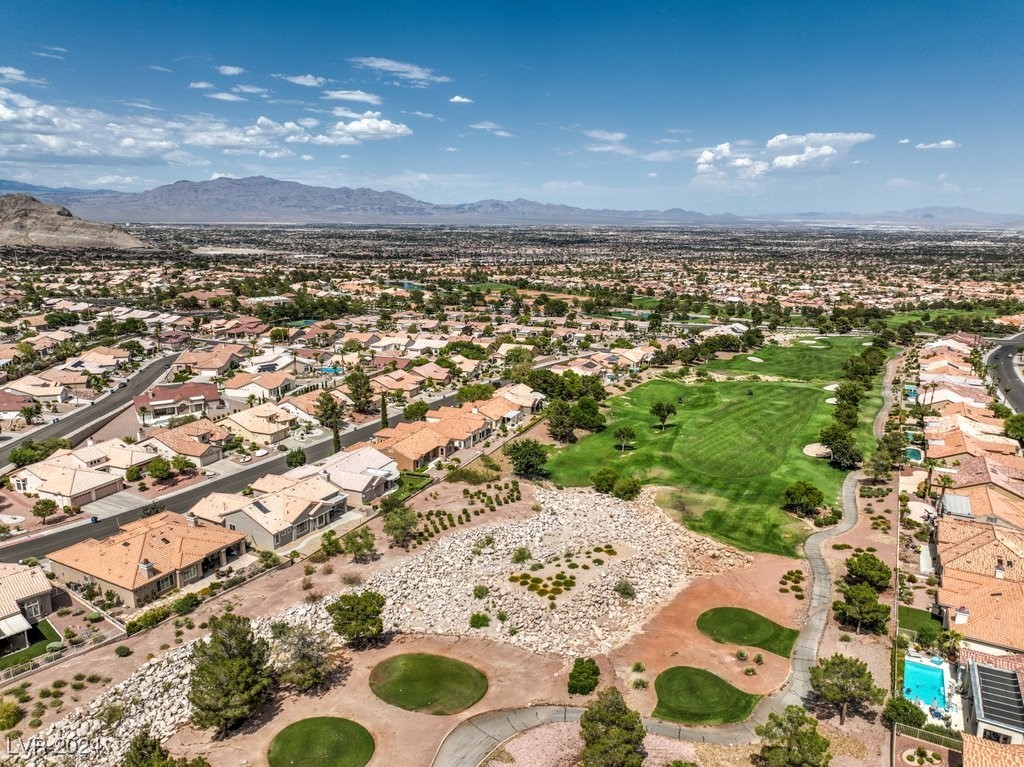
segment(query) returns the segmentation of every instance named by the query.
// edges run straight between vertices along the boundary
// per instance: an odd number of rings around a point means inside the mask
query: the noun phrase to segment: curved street
[[[805,706],[810,694],[810,669],[817,661],[817,648],[825,628],[832,599],[832,583],[827,564],[822,554],[822,546],[828,540],[853,528],[858,520],[855,492],[860,472],[850,472],[842,485],[843,518],[837,526],[809,535],[805,545],[805,552],[814,577],[807,619],[793,650],[791,673],[786,683],[778,690],[762,699],[749,719],[743,722],[711,727],[695,727],[675,724],[648,717],[643,719],[647,732],[681,740],[731,745],[757,742],[755,727],[766,721],[771,713],[781,713],[789,705]],[[522,731],[544,724],[579,721],[584,708],[563,706],[534,706],[516,709],[488,711],[472,717],[455,726],[443,740],[432,763],[433,767],[478,767],[495,748]],[[889,362],[882,385],[884,404],[874,421],[873,430],[877,439],[882,436],[887,415],[893,404],[891,384],[899,358]]]
[[[1024,332],[995,345],[988,357],[988,362],[991,375],[1009,406],[1017,413],[1024,411],[1024,379],[1021,374],[1022,356],[1024,352]]]

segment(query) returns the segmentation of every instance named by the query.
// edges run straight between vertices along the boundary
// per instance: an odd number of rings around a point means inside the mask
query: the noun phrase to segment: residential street
[[[998,385],[1010,407],[1016,412],[1024,412],[1024,380],[1021,376],[1020,356],[1024,347],[1024,332],[1004,342],[999,343],[988,358],[992,376],[999,381]]]

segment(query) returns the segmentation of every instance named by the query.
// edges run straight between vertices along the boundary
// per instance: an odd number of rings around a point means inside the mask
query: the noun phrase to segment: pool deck
[[[906,661],[915,662],[941,669],[943,674],[943,682],[945,690],[946,709],[945,713],[951,717],[948,722],[941,717],[933,716],[927,702],[918,704],[928,717],[927,723],[942,726],[949,724],[953,730],[960,731],[964,730],[963,709],[963,703],[962,696],[956,692],[956,686],[954,673],[950,663],[945,660],[939,667],[931,663],[930,658],[925,656],[915,657],[908,654]]]

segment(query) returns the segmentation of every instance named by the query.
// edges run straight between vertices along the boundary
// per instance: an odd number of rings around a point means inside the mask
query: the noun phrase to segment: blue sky
[[[960,205],[1000,212],[1024,212],[1024,153],[1020,148],[1024,111],[1024,2],[681,2],[348,2],[117,2],[35,0],[6,6],[0,32],[0,177],[47,185],[139,190],[178,180],[260,174],[312,184],[391,189],[439,203],[518,197],[583,206],[627,209],[680,207],[707,212],[874,211],[932,205]]]

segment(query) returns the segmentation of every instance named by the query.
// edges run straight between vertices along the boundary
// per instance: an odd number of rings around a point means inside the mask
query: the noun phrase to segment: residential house
[[[172,459],[176,456],[182,456],[191,460],[200,468],[222,459],[224,444],[231,438],[231,433],[225,428],[206,418],[202,418],[173,428],[155,430],[149,438],[139,443],[138,447],[145,450],[153,450],[168,459]]]
[[[31,644],[30,633],[35,625],[52,611],[52,600],[53,586],[40,567],[0,562],[0,656],[27,647]]]
[[[285,476],[301,479],[313,475],[321,475],[338,487],[347,495],[350,503],[368,505],[399,488],[400,471],[394,459],[373,447],[363,446],[348,452],[342,451],[314,464],[308,464],[288,471]]]
[[[329,524],[347,511],[347,495],[319,472],[302,478],[285,475],[267,475],[252,483],[253,497],[219,493],[194,505],[190,513],[201,519],[244,534],[258,549],[270,550],[285,546]]]
[[[547,397],[524,384],[508,384],[496,390],[493,396],[503,398],[517,405],[524,417],[534,414],[543,409]]]
[[[59,507],[79,507],[120,491],[124,489],[123,476],[94,469],[80,468],[57,461],[48,460],[26,466],[14,472],[11,476],[12,485],[15,491],[25,494],[33,493],[41,499],[53,500]]]
[[[245,534],[214,525],[202,524],[198,519],[170,512],[165,512],[123,525],[120,532],[102,540],[89,539],[48,554],[52,570],[60,580],[66,583],[95,583],[103,592],[113,590],[128,608],[136,608],[169,591],[199,580],[211,572],[224,567],[246,551]]]
[[[433,362],[429,362],[410,369],[411,372],[438,385],[445,385],[451,380],[451,371]]]
[[[297,417],[285,409],[272,403],[265,403],[249,409],[234,413],[222,419],[219,423],[233,434],[242,437],[245,441],[261,445],[275,444],[287,438],[290,429],[297,421]]]
[[[1005,755],[1006,761],[974,762],[974,767],[988,767],[1003,764],[1008,766],[1024,763],[1009,759],[1014,755],[1024,760],[1024,667],[1024,654],[995,654],[968,647],[960,649],[958,663],[959,681],[964,689],[964,767],[969,767],[968,751],[979,752],[978,744],[987,743],[995,749],[985,756],[997,757]]]
[[[296,380],[290,373],[283,371],[260,373],[238,372],[223,383],[224,396],[245,400],[252,396],[258,402],[268,401],[278,401],[289,391],[293,388]]]
[[[398,468],[403,471],[415,471],[429,466],[433,461],[444,458],[456,449],[452,440],[432,429],[424,422],[410,423],[405,422],[397,424],[394,428],[383,429],[377,432],[372,439],[373,446],[396,461]]]
[[[65,402],[71,397],[67,387],[59,383],[52,382],[35,375],[27,375],[3,385],[4,391],[13,394],[25,396],[41,402]]]
[[[414,397],[420,393],[424,379],[418,375],[407,371],[397,371],[372,377],[370,384],[376,394],[384,393],[390,395],[401,395],[408,399]]]
[[[351,406],[351,399],[339,389],[332,389],[328,390],[315,388],[300,395],[290,395],[278,402],[279,406],[296,416],[298,420],[309,423],[318,422],[317,414],[318,410],[317,402],[322,394],[326,391],[340,404],[347,408]]]
[[[1024,533],[989,524],[942,517],[936,521],[934,535],[940,581],[937,602],[942,614],[944,627],[958,631],[970,641],[1002,650],[1024,651],[1024,633],[1019,629],[1024,623]]]
[[[14,420],[22,417],[20,412],[24,408],[31,407],[35,404],[32,398],[21,394],[15,394],[5,391],[0,391],[0,420]]]
[[[211,378],[225,375],[231,367],[240,364],[243,358],[244,347],[236,344],[220,344],[209,350],[182,352],[172,364],[171,373],[185,372],[206,378]]]
[[[188,382],[180,384],[167,384],[155,386],[135,397],[133,401],[139,422],[144,425],[165,423],[171,419],[180,416],[203,414],[212,408],[223,406],[221,396],[215,384],[202,382]]]

